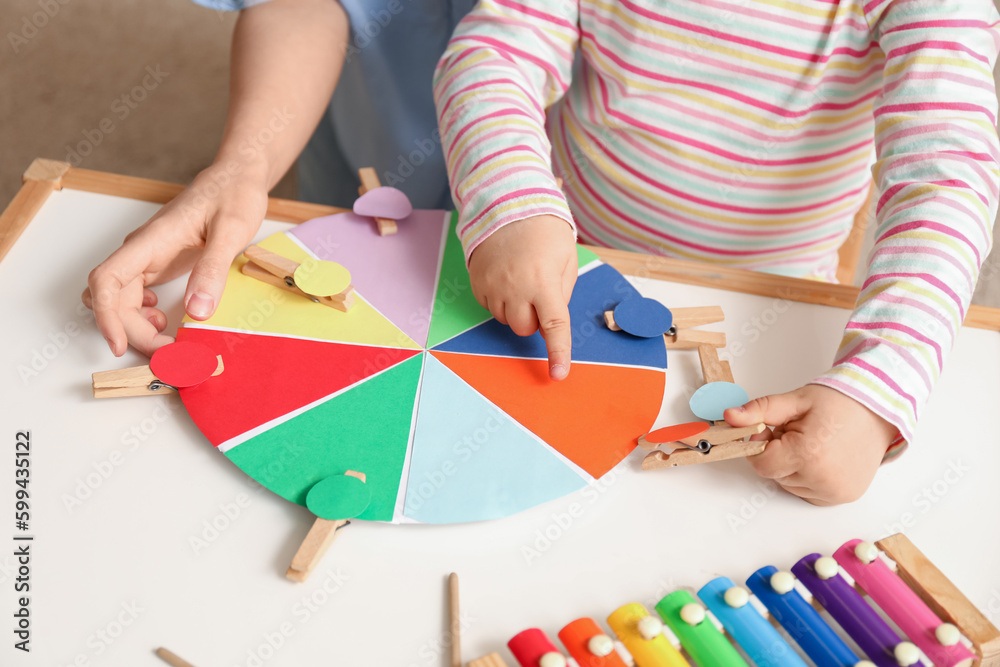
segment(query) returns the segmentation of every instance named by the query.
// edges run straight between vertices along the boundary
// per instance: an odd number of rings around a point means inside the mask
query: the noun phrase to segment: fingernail
[[[112,341],[110,337],[105,337],[105,339],[109,347],[109,348],[115,356],[117,356],[117,352],[116,347],[113,341]]]
[[[744,413],[746,412],[746,407],[742,405],[734,408],[737,412]]]
[[[568,369],[565,365],[561,364],[555,364],[550,367],[550,376],[556,379],[562,379],[568,375]]]
[[[186,305],[187,312],[193,317],[201,319],[208,318],[211,314],[214,306],[214,302],[211,296],[201,292],[195,292],[189,299]]]

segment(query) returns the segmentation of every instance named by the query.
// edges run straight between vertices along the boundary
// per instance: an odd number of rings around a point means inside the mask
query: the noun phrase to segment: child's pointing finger
[[[572,335],[568,305],[555,295],[550,295],[535,304],[540,333],[545,339],[549,363],[549,375],[552,380],[564,380],[569,374],[571,362]]]

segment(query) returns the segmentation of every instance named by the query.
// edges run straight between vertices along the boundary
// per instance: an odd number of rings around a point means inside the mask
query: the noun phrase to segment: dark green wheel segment
[[[227,451],[226,455],[248,475],[269,490],[297,504],[306,505],[308,492],[316,484],[333,475],[343,475],[350,470],[365,473],[372,501],[358,519],[378,521],[392,521],[410,434],[410,429],[423,360],[421,353],[252,438]]]

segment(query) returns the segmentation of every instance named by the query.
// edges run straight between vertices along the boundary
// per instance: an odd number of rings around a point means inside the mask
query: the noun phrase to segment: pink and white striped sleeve
[[[1000,42],[997,27],[1000,17],[990,0],[874,0],[865,7],[870,26],[885,56],[882,91],[874,106],[877,161],[873,170],[878,194],[876,240],[863,287],[832,369],[814,381],[848,394],[897,427],[904,441],[908,441],[963,322],[981,266],[991,246],[991,230],[997,209],[1000,150],[996,130],[997,99],[992,73]]]
[[[573,225],[571,213],[551,171],[551,147],[545,131],[545,110],[563,96],[570,83],[574,54],[579,40],[576,1],[548,2],[540,0],[481,0],[474,10],[459,24],[435,72],[434,91],[444,151],[453,197],[459,212],[458,232],[468,258],[479,243],[502,225],[537,215],[556,215]]]

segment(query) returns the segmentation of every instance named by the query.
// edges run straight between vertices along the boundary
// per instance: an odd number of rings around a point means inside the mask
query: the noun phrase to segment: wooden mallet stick
[[[450,667],[462,667],[460,634],[461,636],[461,626],[459,602],[459,585],[457,573],[450,573],[448,580],[449,618],[451,639],[450,648]]]
[[[165,662],[173,667],[194,667],[192,664],[184,660],[167,649],[161,647],[156,650],[155,654]]]

